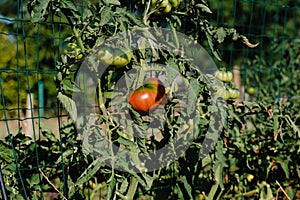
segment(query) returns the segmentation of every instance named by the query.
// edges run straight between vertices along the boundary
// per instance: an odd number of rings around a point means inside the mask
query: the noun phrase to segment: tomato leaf
[[[85,170],[80,176],[77,180],[76,183],[76,185],[80,185],[87,182],[90,178],[91,179],[94,174],[98,171],[99,171],[100,167],[102,167],[104,164],[102,158],[98,158],[94,160]]]
[[[74,100],[69,97],[65,95],[60,92],[59,92],[57,96],[58,100],[62,103],[63,107],[66,109],[70,116],[73,121],[75,121],[77,118],[77,110],[76,105],[74,101]]]
[[[227,36],[226,32],[223,27],[219,27],[217,30],[216,34],[217,38],[217,41],[220,43],[222,43],[226,37]]]
[[[190,114],[195,111],[197,106],[198,96],[200,90],[200,86],[197,80],[195,79],[191,79],[188,87],[188,98],[187,113]]]
[[[192,191],[192,187],[191,186],[188,182],[186,176],[181,176],[181,178],[180,178],[183,183],[184,186],[186,191],[188,194],[191,200],[192,199],[193,199]]]
[[[41,21],[45,21],[47,19],[49,12],[49,11],[48,7],[51,1],[52,0],[35,0],[28,4],[28,9],[30,12],[32,19],[30,20],[34,23],[40,22]]]
[[[201,9],[201,11],[208,13],[210,13],[211,15],[212,12],[206,5],[202,4],[196,4],[196,7]]]

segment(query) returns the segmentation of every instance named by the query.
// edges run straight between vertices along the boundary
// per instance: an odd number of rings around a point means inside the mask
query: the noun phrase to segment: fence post
[[[34,108],[33,104],[34,100],[34,95],[32,93],[28,93],[27,95],[26,106],[25,127],[26,125],[25,135],[30,137],[33,138],[33,132],[34,134],[33,125],[33,121],[31,120],[34,120],[34,112],[33,108]]]
[[[39,114],[39,118],[42,118],[40,119],[44,118],[44,85],[42,81],[38,81],[38,104]]]

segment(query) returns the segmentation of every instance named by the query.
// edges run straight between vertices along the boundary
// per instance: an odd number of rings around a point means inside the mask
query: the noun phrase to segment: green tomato
[[[111,65],[113,61],[114,57],[113,52],[113,48],[107,46],[103,48],[98,51],[98,55],[99,59],[108,65]]]
[[[169,2],[169,0],[163,0],[160,5],[159,7],[163,8],[168,6]]]
[[[232,81],[233,75],[231,71],[227,71],[220,70],[216,71],[215,76],[215,77],[221,81],[225,82],[229,82]]]
[[[169,1],[173,8],[177,8],[180,4],[180,0],[169,0]]]
[[[168,4],[163,11],[164,14],[165,12],[165,14],[170,12],[172,10],[172,6],[169,2]]]
[[[253,95],[256,94],[256,89],[253,87],[248,87],[247,86],[246,91],[249,95]]]
[[[75,51],[76,59],[79,60],[83,58],[83,53],[82,53],[80,48],[76,48]]]
[[[115,49],[114,50],[114,55],[113,62],[110,64],[112,65],[119,68],[119,67],[123,67],[127,65],[130,62],[131,58],[131,53],[126,53],[122,50],[117,48]]]
[[[240,95],[240,91],[237,89],[229,88],[228,91],[230,100],[231,99],[237,99]]]
[[[70,53],[74,50],[76,49],[77,45],[76,43],[73,43],[69,41],[64,41],[60,47],[61,54],[64,54],[65,55]]]
[[[230,95],[228,90],[226,88],[222,87],[218,87],[216,92],[215,93],[216,96],[219,97],[224,98],[222,99],[226,100],[230,99]]]
[[[100,60],[108,65],[110,65],[118,68],[126,66],[130,61],[132,57],[131,53],[130,52],[126,52],[121,49],[107,46],[98,51],[98,56]]]
[[[169,0],[164,0],[160,2],[155,1],[155,5],[153,1],[152,2],[151,7],[152,11],[154,9],[158,9],[154,12],[156,15],[160,15],[165,14],[170,12],[172,8],[172,6],[169,2]],[[157,6],[157,3],[159,3],[159,6]]]

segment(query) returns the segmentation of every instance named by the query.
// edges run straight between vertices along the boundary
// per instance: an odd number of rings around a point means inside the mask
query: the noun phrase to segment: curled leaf
[[[247,45],[248,47],[253,48],[257,47],[259,44],[259,43],[254,44],[250,43],[248,39],[246,38],[248,37],[242,36],[241,36],[243,43]]]

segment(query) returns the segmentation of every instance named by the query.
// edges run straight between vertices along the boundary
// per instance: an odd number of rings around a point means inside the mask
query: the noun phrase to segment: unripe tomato
[[[230,97],[229,98],[233,99],[237,99],[240,95],[240,91],[237,89],[229,88],[228,91]]]
[[[118,68],[126,66],[130,61],[131,59],[131,54],[130,52],[126,52],[121,49],[107,46],[103,48],[101,48],[98,52],[98,56],[100,60],[108,65],[110,65]]]
[[[115,49],[114,50],[113,56],[114,55],[113,61],[111,65],[115,66],[116,67],[123,67],[125,66],[130,62],[131,58],[131,53],[126,53],[122,50],[117,48]]]
[[[221,81],[225,82],[229,82],[232,81],[233,75],[231,71],[227,71],[220,70],[216,71],[215,76],[215,77]]]
[[[108,65],[112,64],[114,56],[113,53],[113,48],[112,48],[108,46],[107,46],[103,48],[98,51],[98,53],[99,59]]]
[[[91,189],[95,189],[96,185],[92,180],[88,180],[90,181],[88,182]]]
[[[160,2],[159,2],[155,0],[153,0],[151,3],[151,9],[159,9],[155,11],[156,16],[157,15],[161,15],[165,13],[165,14],[170,12],[172,10],[172,6],[170,2],[169,4],[169,0],[163,0]],[[156,5],[159,4],[158,6]]]
[[[83,53],[82,53],[80,48],[76,48],[75,51],[76,59],[79,60],[83,58]]]
[[[256,89],[253,87],[247,87],[246,91],[249,95],[253,95],[256,94]]]
[[[160,7],[165,7],[169,4],[169,0],[163,0],[160,5]]]
[[[65,43],[64,41],[60,47],[60,50],[61,54],[67,55],[68,54],[72,52],[77,46],[77,44],[75,43],[73,43],[69,41],[65,41]]]
[[[171,4],[173,8],[177,8],[180,4],[180,0],[169,0],[170,5]]]
[[[169,2],[163,11],[164,14],[165,12],[165,14],[170,12],[172,8],[172,6]]]
[[[229,91],[224,87],[218,87],[216,92],[215,93],[216,96],[219,97],[223,98],[224,100],[228,100],[230,97]]]
[[[149,110],[159,105],[163,100],[165,93],[165,88],[160,81],[156,78],[150,78],[146,79],[143,85],[137,89],[130,95],[129,100],[129,104],[138,112],[142,114],[145,114],[149,112]]]

